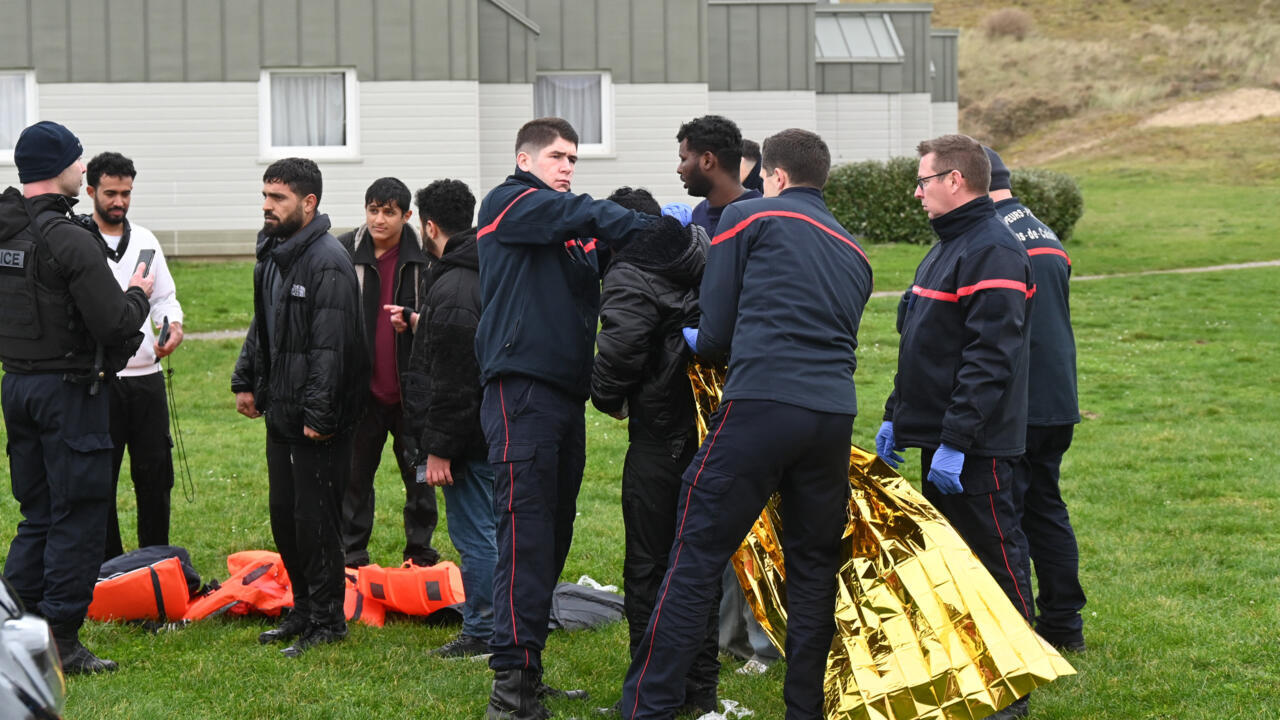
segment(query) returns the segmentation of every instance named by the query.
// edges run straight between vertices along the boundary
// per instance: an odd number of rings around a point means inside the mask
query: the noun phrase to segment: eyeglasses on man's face
[[[918,188],[922,191],[929,180],[947,175],[956,171],[953,169],[940,172],[932,175],[916,178]]]

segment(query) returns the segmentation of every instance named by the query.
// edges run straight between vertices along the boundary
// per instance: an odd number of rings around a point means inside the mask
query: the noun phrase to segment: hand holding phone
[[[166,345],[169,339],[171,330],[171,326],[167,314],[163,319],[162,326],[157,339],[157,344],[162,347]]]
[[[155,254],[155,249],[144,249],[139,252],[138,263],[144,265],[143,274],[144,277],[150,274],[152,264]]]

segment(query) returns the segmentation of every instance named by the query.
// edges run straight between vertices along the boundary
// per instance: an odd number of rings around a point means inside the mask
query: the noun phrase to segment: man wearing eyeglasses
[[[918,144],[920,159],[915,192],[940,240],[919,264],[913,284],[899,305],[898,327],[900,334],[898,370],[876,441],[877,454],[895,468],[904,459],[897,453],[908,447],[920,447],[923,495],[946,516],[1025,618],[1031,620],[1029,579],[1026,572],[1027,541],[1020,527],[1014,494],[1014,465],[1024,450],[1028,402],[1029,351],[1027,318],[1035,289],[1028,254],[996,212],[988,191],[992,166],[982,146],[967,135],[947,135]],[[1029,708],[1025,697],[993,716],[998,719],[1025,717]]]

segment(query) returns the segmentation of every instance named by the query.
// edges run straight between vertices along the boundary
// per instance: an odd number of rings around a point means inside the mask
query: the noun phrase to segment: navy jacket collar
[[[994,205],[988,195],[983,195],[964,204],[941,216],[929,220],[938,237],[944,242],[964,234],[974,227],[995,216]]]

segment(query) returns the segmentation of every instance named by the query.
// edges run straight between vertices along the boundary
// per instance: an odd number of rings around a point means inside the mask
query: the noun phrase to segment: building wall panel
[[[720,92],[709,92],[709,112],[726,116],[736,123],[745,138],[761,142],[767,137],[781,130],[793,127],[818,131],[816,95],[812,92],[796,91]]]

